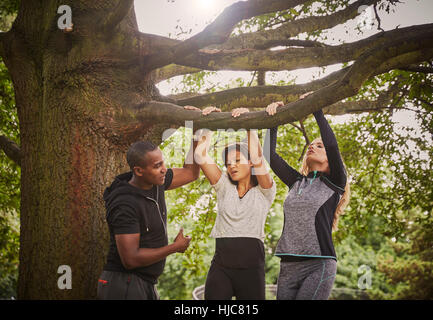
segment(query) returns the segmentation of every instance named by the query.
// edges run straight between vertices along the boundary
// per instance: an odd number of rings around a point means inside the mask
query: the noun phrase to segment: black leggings
[[[207,276],[205,287],[205,300],[231,300],[234,295],[237,300],[265,300],[265,275],[264,266],[262,266],[251,268],[229,268],[221,266],[213,260]]]

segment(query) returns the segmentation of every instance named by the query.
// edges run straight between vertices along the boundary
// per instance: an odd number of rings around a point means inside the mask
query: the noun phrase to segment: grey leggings
[[[277,285],[277,300],[327,300],[331,292],[335,278],[337,266],[336,261],[332,259],[314,258],[297,262],[280,262],[280,272]]]

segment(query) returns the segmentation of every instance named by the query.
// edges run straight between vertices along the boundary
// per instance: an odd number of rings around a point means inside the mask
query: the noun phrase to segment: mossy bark
[[[21,203],[20,258],[18,288],[18,299],[88,299],[95,298],[98,277],[101,273],[108,247],[108,230],[105,219],[105,210],[102,196],[104,190],[116,175],[126,169],[125,152],[129,144],[139,139],[149,139],[159,143],[160,133],[164,126],[151,125],[152,119],[138,122],[129,116],[125,106],[138,104],[153,98],[155,91],[151,78],[142,72],[139,63],[134,63],[136,52],[148,50],[138,44],[134,36],[138,32],[133,9],[117,28],[116,32],[98,29],[97,21],[102,21],[105,12],[100,7],[116,7],[112,1],[95,1],[93,9],[83,1],[72,5],[74,31],[70,34],[56,28],[58,2],[50,1],[41,6],[24,1],[10,34],[6,48],[5,61],[13,81],[21,131]],[[57,273],[60,265],[70,265],[72,289],[59,289],[58,280],[64,273]]]

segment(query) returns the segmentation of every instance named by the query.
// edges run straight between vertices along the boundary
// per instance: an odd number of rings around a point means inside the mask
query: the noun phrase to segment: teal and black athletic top
[[[330,170],[330,174],[314,171],[305,176],[293,168],[276,153],[277,127],[270,129],[269,136],[265,140],[264,150],[270,150],[268,162],[275,173],[290,189],[284,204],[284,225],[282,234],[277,246],[275,255],[279,256],[285,261],[295,261],[307,258],[332,258],[336,260],[336,255],[332,240],[332,226],[336,208],[344,191],[346,183],[346,174],[335,136],[321,110],[313,114],[318,124],[328,160]]]

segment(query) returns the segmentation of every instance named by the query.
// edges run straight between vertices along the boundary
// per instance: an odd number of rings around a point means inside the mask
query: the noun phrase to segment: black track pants
[[[97,296],[99,300],[159,300],[159,296],[155,287],[155,285],[142,279],[135,274],[122,272],[108,271],[103,271],[98,281]]]

